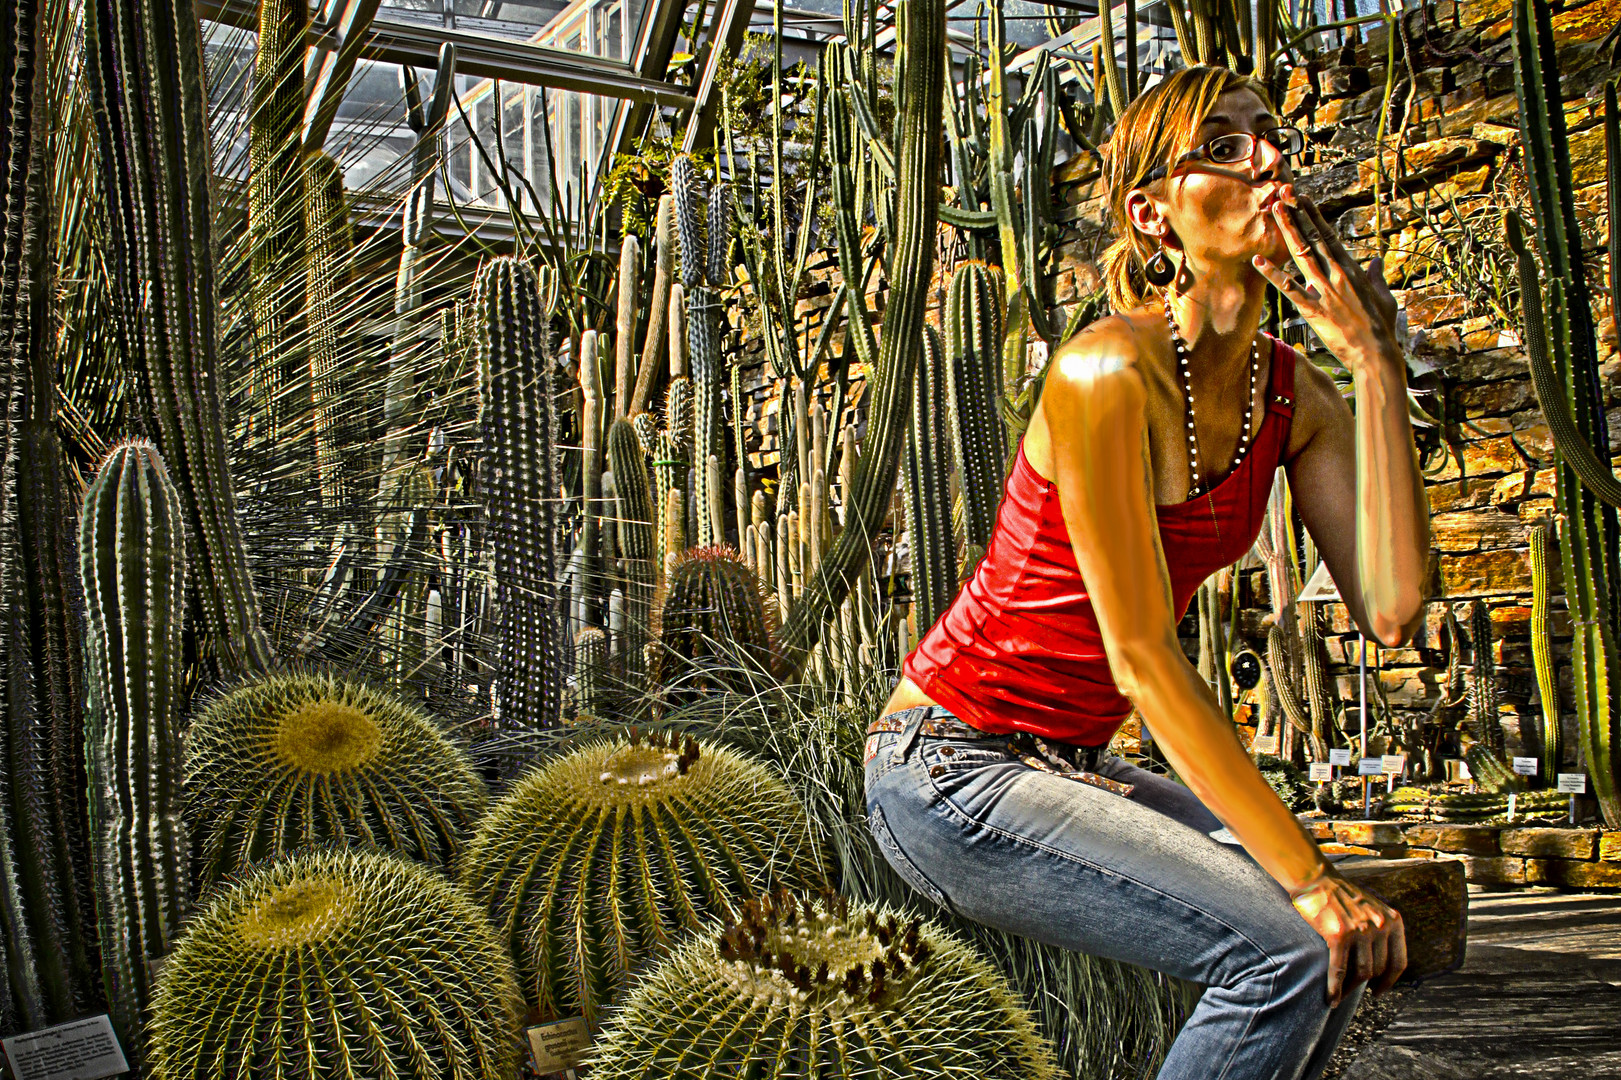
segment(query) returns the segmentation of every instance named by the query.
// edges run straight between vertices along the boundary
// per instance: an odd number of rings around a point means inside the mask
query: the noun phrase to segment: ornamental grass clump
[[[509,1080],[518,1073],[520,1000],[510,961],[476,906],[437,872],[395,856],[349,848],[306,852],[260,869],[202,907],[162,969],[148,1032],[149,1075],[156,1080],[316,1076],[337,1079],[388,1077],[404,1080]]]
[[[804,809],[780,778],[763,764],[723,746],[656,730],[644,737],[632,726],[626,738],[599,739],[537,767],[491,808],[458,863],[462,884],[491,914],[495,927],[517,961],[521,982],[543,1019],[583,1014],[593,1026],[642,962],[667,952],[684,933],[735,915],[736,905],[779,885],[819,888],[824,882],[815,866]]]
[[[830,891],[810,897],[782,889],[745,905],[738,922],[689,941],[640,980],[602,1032],[585,1064],[593,1080],[639,1077],[678,1078],[743,1075],[840,1078],[912,1075],[986,1080],[1044,1080],[1061,1076],[1052,1051],[1002,977],[972,948],[920,917],[901,917],[886,906],[858,904]]]
[[[199,711],[187,733],[186,815],[192,833],[196,880],[203,886],[238,872],[252,863],[314,844],[341,842],[384,848],[430,864],[449,865],[486,805],[486,788],[464,752],[443,735],[429,714],[388,692],[353,678],[311,673],[277,673],[233,688]]]

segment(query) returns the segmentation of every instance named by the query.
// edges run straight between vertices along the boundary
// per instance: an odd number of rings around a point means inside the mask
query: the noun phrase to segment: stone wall
[[[1526,827],[1397,822],[1359,820],[1306,822],[1325,854],[1399,858],[1427,858],[1462,861],[1467,882],[1488,886],[1552,885],[1582,889],[1621,889],[1621,832],[1589,828]]]

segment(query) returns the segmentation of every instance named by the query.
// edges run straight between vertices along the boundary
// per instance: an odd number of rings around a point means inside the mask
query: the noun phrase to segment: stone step
[[[1401,915],[1409,958],[1401,981],[1422,980],[1458,969],[1464,961],[1467,932],[1468,891],[1463,866],[1458,862],[1418,858],[1387,858],[1351,856],[1336,861],[1336,868],[1349,880],[1381,899]]]

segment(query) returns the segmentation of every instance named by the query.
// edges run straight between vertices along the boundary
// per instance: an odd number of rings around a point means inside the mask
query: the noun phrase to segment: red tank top
[[[1025,458],[1022,438],[985,554],[952,603],[903,661],[903,672],[929,696],[974,727],[997,734],[1021,730],[1086,747],[1106,744],[1131,712],[1131,702],[1119,692],[1111,673],[1100,630],[1067,533],[1056,485],[1041,477]],[[1245,459],[1209,493],[1183,503],[1155,507],[1178,621],[1205,578],[1240,559],[1253,543],[1263,523],[1275,472],[1287,447],[1293,412],[1295,350],[1275,337],[1262,421]]]

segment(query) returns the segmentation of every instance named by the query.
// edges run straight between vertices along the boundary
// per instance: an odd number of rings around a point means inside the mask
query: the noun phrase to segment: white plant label
[[[1330,750],[1329,764],[1335,766],[1350,766],[1352,762],[1351,752],[1350,748],[1336,748]]]
[[[1463,780],[1472,780],[1472,774],[1466,761],[1462,759],[1458,759],[1457,769],[1459,778]]]
[[[3,1039],[4,1051],[16,1080],[99,1080],[129,1072],[129,1067],[106,1013]]]
[[[1405,755],[1401,754],[1394,755],[1382,755],[1379,760],[1380,764],[1380,772],[1386,775],[1398,775],[1403,771],[1405,764]]]
[[[1577,794],[1586,794],[1586,773],[1558,773],[1557,778],[1557,790],[1562,793]]]
[[[1264,736],[1257,736],[1252,739],[1251,749],[1257,753],[1274,754],[1278,753],[1278,736],[1274,735]]]
[[[1535,775],[1538,769],[1538,758],[1532,757],[1515,756],[1512,760],[1513,772],[1520,775]]]
[[[589,1031],[584,1017],[573,1017],[562,1020],[528,1027],[526,1033],[535,1070],[542,1074],[561,1073],[576,1067],[580,1058],[590,1044]]]
[[[1309,766],[1309,779],[1313,782],[1324,782],[1333,780],[1333,765],[1325,762],[1311,762]]]
[[[1372,756],[1359,759],[1357,763],[1359,776],[1377,776],[1383,773],[1381,758]]]

